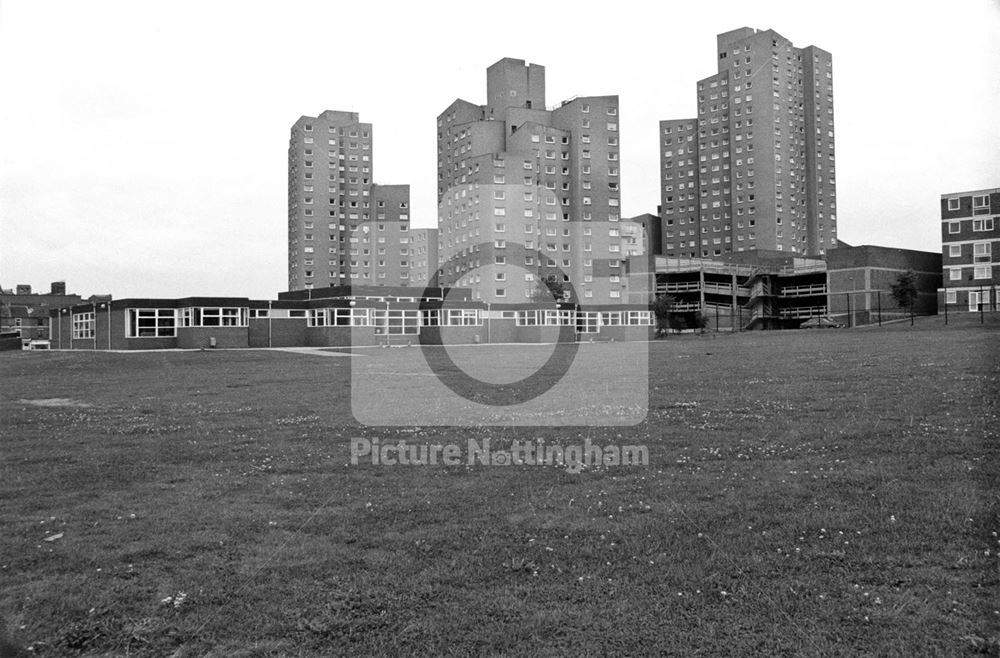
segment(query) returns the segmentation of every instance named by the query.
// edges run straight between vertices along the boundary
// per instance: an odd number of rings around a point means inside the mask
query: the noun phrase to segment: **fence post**
[[[945,291],[944,302],[944,310],[945,324],[947,327],[948,323],[948,309],[947,294],[947,290]]]

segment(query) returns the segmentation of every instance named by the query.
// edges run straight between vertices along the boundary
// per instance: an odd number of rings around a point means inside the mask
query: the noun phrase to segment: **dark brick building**
[[[1000,282],[1000,268],[993,268],[993,258],[1000,249],[1000,188],[941,195],[941,218],[943,281],[939,294],[940,303],[971,311],[978,311],[981,305],[988,310],[997,310],[997,287]]]

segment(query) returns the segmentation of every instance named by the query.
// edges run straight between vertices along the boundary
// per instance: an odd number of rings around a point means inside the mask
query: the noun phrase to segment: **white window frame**
[[[628,311],[627,322],[629,326],[649,326],[652,324],[651,313],[650,311]]]
[[[540,324],[539,319],[539,310],[520,310],[516,312],[515,323],[516,326],[536,326]]]
[[[95,314],[92,310],[85,312],[72,314],[72,339],[95,339]]]
[[[183,327],[248,327],[249,308],[245,307],[189,307],[179,309],[177,325]],[[305,317],[305,311],[301,317]],[[210,321],[206,324],[206,318]]]
[[[165,338],[176,337],[177,314],[175,309],[155,308],[151,309],[129,308],[126,313],[127,322],[126,331],[126,338]]]
[[[478,310],[474,309],[443,309],[444,313],[442,324],[448,326],[480,326],[482,323]]]
[[[577,331],[580,333],[598,333],[600,329],[600,312],[586,311],[577,312]]]

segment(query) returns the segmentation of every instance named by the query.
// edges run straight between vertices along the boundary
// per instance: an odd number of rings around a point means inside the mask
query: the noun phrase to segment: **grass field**
[[[1000,331],[969,326],[755,333],[675,337],[650,345],[650,411],[644,424],[617,428],[364,428],[352,421],[347,375],[352,358],[393,369],[405,350],[365,350],[364,355],[324,357],[275,351],[1,354],[3,423],[0,444],[0,623],[8,655],[119,655],[228,656],[402,654],[467,655],[914,655],[997,654],[1000,649],[1000,480],[998,434]],[[516,440],[646,444],[651,456],[647,467],[592,468],[575,475],[555,466],[348,466],[350,437],[438,444],[488,438],[497,446]],[[614,360],[621,345],[583,346]]]

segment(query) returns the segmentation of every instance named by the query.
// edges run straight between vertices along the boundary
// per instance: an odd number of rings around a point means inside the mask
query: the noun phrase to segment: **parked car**
[[[815,317],[808,320],[801,325],[800,328],[807,329],[830,328],[840,328],[844,327],[844,324],[836,322],[827,317]]]

